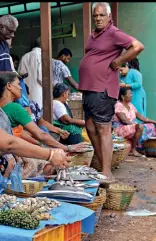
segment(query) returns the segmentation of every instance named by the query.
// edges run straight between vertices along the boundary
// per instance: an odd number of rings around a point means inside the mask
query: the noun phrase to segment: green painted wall
[[[156,110],[155,106],[156,102],[156,59],[155,61],[156,55],[156,46],[155,42],[156,38],[156,29],[155,25],[156,21],[156,3],[152,2],[133,3],[131,2],[127,3],[119,3],[119,28],[120,28],[129,34],[135,37],[143,43],[145,47],[144,51],[140,54],[138,58],[140,62],[141,72],[143,75],[143,83],[147,96],[147,115],[151,118],[156,119]]]
[[[60,44],[58,46],[58,40],[56,40],[57,50],[57,52],[63,48],[64,47],[65,47],[69,48],[72,52],[73,56],[68,66],[71,72],[73,78],[78,82],[79,77],[78,76],[78,68],[83,55],[83,27],[82,23],[83,21],[83,17],[82,4],[78,4],[80,5],[76,5],[65,7],[62,8],[62,17],[63,23],[67,23],[66,22],[70,23],[75,22],[76,28],[76,34],[77,34],[76,38],[65,38],[64,41],[64,46],[62,40],[60,40]],[[58,18],[60,21],[59,15]]]
[[[52,52],[54,58],[61,49],[65,47],[71,49],[73,56],[68,66],[69,66],[72,75],[74,79],[78,82],[78,69],[80,61],[83,55],[83,27],[82,23],[83,19],[82,4],[75,4],[77,5],[67,6],[61,7],[62,13],[62,23],[70,23],[74,22],[76,26],[76,33],[77,35],[75,39],[71,37],[62,39],[54,39],[52,42]],[[40,13],[38,10],[37,12],[15,15],[19,21],[19,26],[13,40],[13,47],[10,52],[16,54],[21,58],[26,52],[30,51],[31,48],[38,36],[40,36]],[[59,8],[55,8],[51,10],[52,25],[57,25],[61,23]]]

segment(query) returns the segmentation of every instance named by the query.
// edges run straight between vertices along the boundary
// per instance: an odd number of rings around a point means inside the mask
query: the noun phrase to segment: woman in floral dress
[[[144,144],[143,146],[144,140],[150,139],[148,138],[152,137],[156,137],[156,126],[155,128],[156,121],[146,118],[139,113],[137,111],[133,104],[131,103],[132,97],[132,91],[128,88],[121,88],[120,90],[119,97],[119,101],[116,103],[115,108],[115,114],[113,122],[113,128],[116,135],[123,137],[129,140],[131,140],[132,144],[132,147],[131,154],[135,156],[140,156],[142,155],[136,151],[138,150],[143,151],[144,149]],[[142,121],[143,123],[144,124],[139,124],[136,122],[136,118]]]

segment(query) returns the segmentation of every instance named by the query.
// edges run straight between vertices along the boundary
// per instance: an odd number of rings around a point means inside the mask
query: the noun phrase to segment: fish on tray
[[[51,184],[47,184],[46,187],[48,187],[49,190],[58,190],[59,187],[59,190],[67,190],[65,189],[71,190],[76,190],[74,189],[73,189],[70,187],[77,188],[77,190],[84,190],[84,188],[91,188],[98,187],[99,185],[99,183],[90,183],[90,184],[83,182],[74,181],[74,183],[72,183],[69,181],[59,181],[61,182],[57,182],[50,185]]]
[[[98,173],[96,169],[95,171],[95,169],[84,165],[85,166],[76,166],[68,168],[67,173],[68,174],[73,174],[78,173],[83,175],[86,174],[93,174],[93,175]]]
[[[67,175],[67,170],[65,169],[61,169],[57,170],[57,176],[55,178],[56,181],[58,182],[62,180],[70,180],[72,184],[73,183],[75,179],[75,181],[82,180],[90,180],[90,179],[87,174],[83,173],[85,174],[81,174],[77,172],[76,174],[74,173],[75,174],[69,173]]]
[[[84,191],[84,188],[80,187],[71,186],[70,184],[70,186],[65,184],[66,183],[63,184],[59,183],[55,182],[57,183],[54,183],[48,187],[48,190],[64,190],[77,192],[78,191]]]
[[[90,194],[83,191],[78,191],[62,190],[50,190],[46,191],[41,191],[35,194],[36,196],[40,196],[40,197],[42,196],[52,198],[56,197],[54,198],[67,199],[76,199],[76,200],[81,202],[82,201],[87,201],[85,202],[89,201],[88,202],[92,200],[93,196]]]

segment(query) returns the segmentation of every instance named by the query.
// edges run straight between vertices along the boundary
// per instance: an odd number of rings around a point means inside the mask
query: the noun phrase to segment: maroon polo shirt
[[[132,43],[135,39],[114,26],[112,20],[103,31],[101,31],[98,35],[94,36],[94,30],[89,38],[86,45],[85,52],[86,53],[80,63],[79,72],[79,89],[83,91],[88,91],[103,92],[106,88],[109,96],[118,99],[119,89],[118,70],[114,71],[110,68],[110,65],[113,60],[121,55],[123,49],[128,49]]]

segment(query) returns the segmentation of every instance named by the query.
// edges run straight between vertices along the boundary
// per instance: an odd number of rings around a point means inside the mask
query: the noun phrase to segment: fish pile
[[[88,184],[84,182],[78,181],[72,181],[74,182],[62,180],[61,181],[53,183],[54,184],[49,185],[48,189],[51,190],[65,190],[80,191],[86,191],[83,189],[88,188],[98,187],[99,185],[98,183],[94,183]]]
[[[84,186],[79,184],[81,183],[75,181],[93,180],[102,181],[108,180],[106,179],[108,178],[101,173],[98,173],[96,169],[86,166],[76,166],[66,169],[62,169],[58,170],[57,177],[56,176],[57,187],[59,188],[58,184],[62,181],[66,182],[61,184],[65,186],[72,186],[78,187],[82,186],[80,187]],[[121,145],[121,148],[123,144],[117,144],[120,145]]]
[[[67,177],[67,170],[65,169],[59,169],[57,174],[56,181],[56,182],[52,184],[48,187],[48,191],[41,191],[36,194],[36,196],[46,196],[52,198],[59,198],[64,199],[73,198],[78,200],[89,201],[92,199],[92,195],[86,192],[85,193],[84,187],[83,187],[78,183],[80,182],[75,182],[71,177],[69,174],[69,181],[66,181]]]
[[[95,175],[89,175],[90,178],[96,180],[100,180],[98,181],[103,180],[107,180],[107,177],[100,173],[99,173]]]
[[[116,151],[125,149],[126,145],[122,143],[113,143],[113,151]]]
[[[56,180],[59,181],[61,180],[65,180],[67,176],[67,172],[66,169],[58,169]]]
[[[84,188],[80,187],[77,187],[75,183],[75,185],[69,181],[70,182],[59,181],[61,182],[56,182],[49,186],[48,190],[64,190],[77,192],[78,191],[84,191]]]
[[[88,144],[84,143],[84,146],[80,147],[73,151],[75,153],[79,153],[90,152],[94,150],[93,147],[92,145],[91,147],[91,145],[87,143]],[[82,145],[83,145],[83,144],[82,143]]]
[[[96,175],[98,174],[97,170],[94,169],[87,166],[73,166],[75,167],[71,167],[67,169],[60,169],[58,170],[56,178],[55,177],[56,182],[58,182],[62,180],[66,180],[67,182],[67,180],[71,181],[72,184],[73,182],[73,180],[78,181],[91,180],[90,175]]]
[[[97,170],[96,169],[83,165],[85,166],[82,166],[78,165],[80,166],[69,167],[67,171],[67,176],[68,174],[77,175],[83,175],[90,174],[94,175],[98,174]]]
[[[101,173],[98,173],[96,169],[86,166],[76,166],[68,168],[68,170],[66,174],[67,178],[69,174],[70,176],[70,177],[74,179],[74,180],[77,179],[77,178],[82,176],[83,177],[87,177],[94,180],[104,180],[108,178]]]

